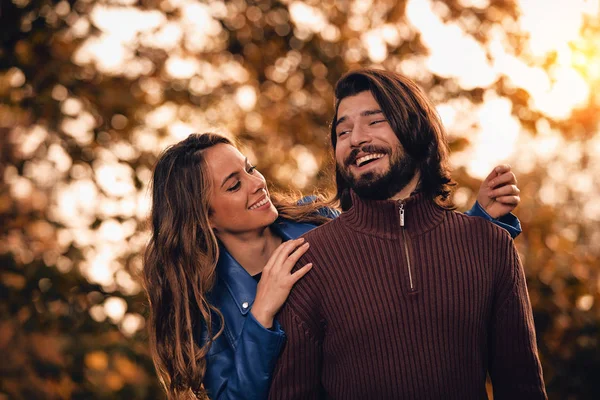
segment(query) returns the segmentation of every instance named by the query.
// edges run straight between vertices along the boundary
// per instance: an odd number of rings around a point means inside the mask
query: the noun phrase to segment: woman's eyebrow
[[[228,180],[238,175],[239,175],[239,171],[234,171],[225,177],[222,182],[221,187],[223,187]],[[245,164],[248,165],[249,165],[248,159],[246,156],[245,160]]]

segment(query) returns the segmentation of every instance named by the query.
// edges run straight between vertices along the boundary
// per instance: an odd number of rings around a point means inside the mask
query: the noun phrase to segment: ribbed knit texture
[[[400,201],[362,201],[353,193],[353,207],[337,219],[304,235],[311,247],[297,264],[315,263],[311,272],[298,282],[277,318],[287,335],[287,342],[275,371],[269,399],[466,399],[487,399],[485,382],[488,371],[492,378],[495,400],[542,399],[546,397],[537,350],[532,314],[523,271],[517,252],[507,232],[482,219],[445,210],[419,193],[403,202],[405,225],[400,227]]]

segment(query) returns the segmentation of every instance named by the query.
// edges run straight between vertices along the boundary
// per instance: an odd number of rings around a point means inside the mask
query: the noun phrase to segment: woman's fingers
[[[506,173],[511,171],[511,166],[507,164],[500,164],[493,168],[492,170],[484,180],[482,185],[489,186],[494,186],[489,183],[495,178]]]
[[[309,248],[310,247],[309,243],[304,243],[299,247],[290,255],[282,266],[284,270],[285,271],[289,273],[300,258]]]
[[[297,270],[297,271],[290,275],[292,285],[294,284],[312,269],[313,264],[312,263],[308,263],[308,264]]]
[[[278,274],[282,272],[288,276],[294,266],[302,256],[310,247],[303,237],[298,239],[287,241],[279,246],[273,253],[263,270],[263,276],[273,274]]]
[[[520,201],[520,196],[500,196],[502,197],[497,197],[495,200],[500,203],[507,205],[518,205]]]
[[[510,171],[503,173],[489,181],[489,186],[490,188],[494,188],[499,186],[508,184],[512,184],[516,185],[517,181],[516,177],[514,173]]]
[[[489,186],[491,181],[497,176],[502,173],[504,172],[500,167],[502,166],[497,166],[492,170],[484,180],[483,184],[484,184],[487,186]],[[503,172],[499,172],[496,170],[499,170]]]
[[[272,263],[272,268],[279,266],[286,260],[290,253],[296,249],[300,245],[304,242],[304,238],[298,238],[300,239],[290,240],[285,242],[278,246],[278,248],[274,251],[269,260],[269,263]]]
[[[281,270],[289,274],[292,268],[301,256],[308,250],[309,246],[303,239],[300,240],[288,241],[276,260],[273,268],[277,268],[277,270]]]
[[[500,187],[491,191],[489,195],[491,198],[495,198],[498,202],[498,198],[504,196],[518,196],[520,193],[520,191],[516,185],[506,185],[501,187]]]
[[[274,250],[269,259],[267,263],[263,269],[263,275],[271,269],[275,263],[284,246],[288,243],[287,242],[280,245]]]

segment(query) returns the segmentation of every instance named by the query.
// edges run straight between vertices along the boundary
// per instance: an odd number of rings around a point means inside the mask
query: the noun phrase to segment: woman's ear
[[[216,223],[214,220],[214,215],[211,209],[208,212],[208,220],[210,227],[215,233],[218,232],[218,228]]]

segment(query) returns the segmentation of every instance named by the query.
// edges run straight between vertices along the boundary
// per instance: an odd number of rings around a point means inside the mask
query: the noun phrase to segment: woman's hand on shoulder
[[[291,270],[300,258],[309,248],[309,244],[302,238],[294,240],[291,240],[281,244],[273,253],[263,270],[260,281],[257,287],[257,294],[251,311],[255,319],[266,328],[271,328],[275,316],[286,300],[294,284],[308,272],[312,267],[312,263],[306,264],[292,274]]]

